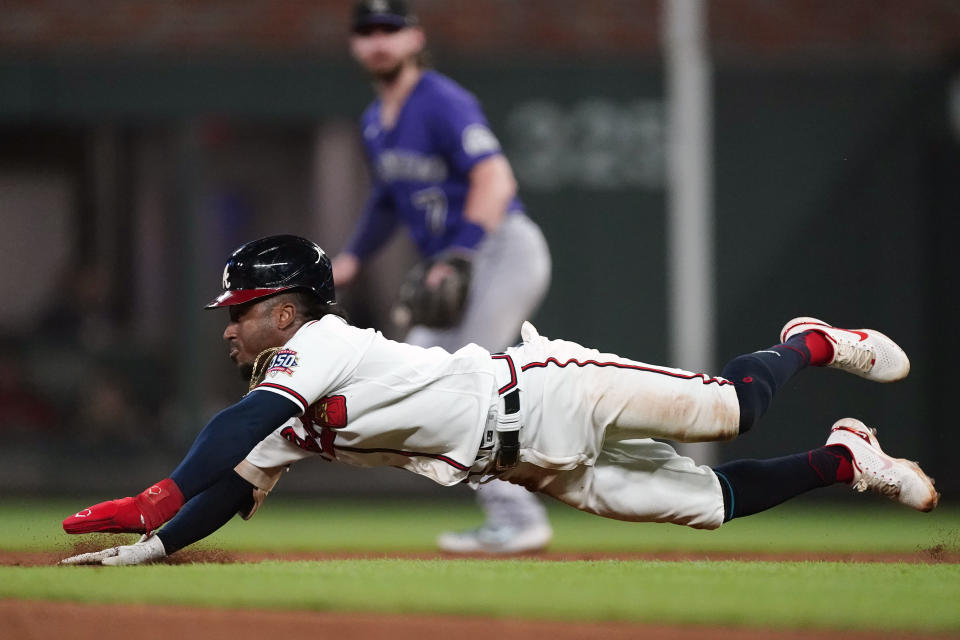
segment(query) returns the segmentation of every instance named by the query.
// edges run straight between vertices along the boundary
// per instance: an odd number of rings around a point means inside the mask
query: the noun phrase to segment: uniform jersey
[[[316,455],[360,466],[397,466],[449,485],[465,479],[474,484],[494,474],[495,426],[505,413],[500,395],[518,387],[521,425],[519,465],[498,476],[592,513],[625,520],[674,522],[702,528],[715,528],[723,522],[723,497],[716,474],[653,438],[699,441],[728,438],[737,433],[739,405],[734,385],[725,379],[637,362],[565,341],[542,338],[530,323],[524,323],[522,344],[495,356],[472,344],[452,354],[437,348],[427,349],[391,342],[372,330],[360,330],[330,316],[304,326],[272,360],[267,377],[257,388],[277,392],[297,404],[304,413],[272,433],[248,455],[247,461],[259,468],[276,468]]]
[[[278,434],[308,455],[313,454],[363,467],[392,466],[408,469],[448,486],[464,479],[475,460],[490,409],[496,398],[494,364],[486,350],[471,344],[451,354],[439,348],[424,349],[388,340],[375,330],[354,328],[335,315],[305,324],[272,359],[265,378],[256,388],[277,393],[296,403],[302,415],[282,425]],[[257,449],[249,459],[257,465]]]
[[[492,132],[476,98],[452,80],[434,71],[425,71],[407,98],[392,129],[384,129],[381,123],[381,102],[375,100],[362,115],[361,128],[372,176],[372,191],[358,230],[347,249],[361,259],[373,253],[401,222],[407,227],[415,244],[425,257],[433,256],[455,245],[464,220],[463,213],[469,185],[469,171],[481,160],[501,153],[500,144]],[[516,198],[507,207],[507,213],[522,211],[520,200]]]

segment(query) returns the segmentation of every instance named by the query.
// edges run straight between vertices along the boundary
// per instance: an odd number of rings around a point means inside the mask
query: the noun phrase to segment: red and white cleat
[[[839,369],[876,382],[894,382],[906,377],[910,370],[910,362],[905,352],[892,340],[878,331],[870,329],[845,329],[834,327],[818,319],[809,317],[798,317],[787,322],[779,335],[782,343],[793,336],[806,331],[815,330],[822,334],[834,347],[833,358],[825,366]]]
[[[841,445],[847,448],[853,459],[853,480],[850,487],[859,492],[873,491],[920,511],[929,512],[938,505],[939,495],[934,487],[934,481],[924,473],[917,463],[903,459],[894,458],[883,452],[876,437],[876,430],[853,418],[845,418],[835,422],[825,445]]]

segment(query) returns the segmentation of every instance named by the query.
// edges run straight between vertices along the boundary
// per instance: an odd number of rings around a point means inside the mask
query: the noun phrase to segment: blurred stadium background
[[[4,0],[0,13],[0,494],[125,494],[168,474],[205,421],[244,392],[220,339],[225,316],[200,310],[218,291],[223,261],[231,248],[260,235],[288,232],[310,236],[336,254],[360,210],[367,180],[355,123],[372,92],[346,53],[348,0],[149,1],[141,0]],[[960,3],[956,0],[728,0],[706,4],[712,116],[713,306],[713,367],[737,353],[774,343],[785,319],[811,314],[843,326],[875,326],[895,337],[913,358],[913,374],[904,382],[886,388],[832,372],[798,379],[756,431],[715,451],[718,458],[773,456],[818,445],[835,419],[851,414],[881,428],[886,449],[921,461],[947,495],[960,491],[953,455],[960,450],[960,428],[951,404],[956,376],[960,216]],[[479,96],[519,178],[522,197],[550,240],[555,265],[553,286],[536,322],[544,335],[568,338],[650,362],[673,364],[668,278],[667,102],[660,3],[652,0],[422,0],[414,3],[426,28],[433,62]],[[426,480],[391,470],[371,472],[318,463],[289,474],[280,491],[432,497],[441,490]],[[357,323],[391,332],[385,313],[413,254],[401,236],[345,298]]]

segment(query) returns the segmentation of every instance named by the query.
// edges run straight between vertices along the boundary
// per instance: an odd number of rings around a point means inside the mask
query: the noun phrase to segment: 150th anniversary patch
[[[299,364],[297,352],[291,349],[284,348],[276,353],[267,371],[267,375],[275,375],[278,373],[283,373],[288,375],[292,375],[293,371]]]

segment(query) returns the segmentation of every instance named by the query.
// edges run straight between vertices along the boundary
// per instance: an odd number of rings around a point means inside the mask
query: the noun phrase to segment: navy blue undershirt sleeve
[[[239,511],[250,509],[253,499],[253,486],[234,472],[225,474],[212,485],[187,502],[174,518],[161,529],[157,534],[169,555],[196,541],[206,537],[224,525]]]
[[[239,402],[218,413],[202,430],[182,461],[170,476],[180,489],[185,500],[189,500],[214,483],[224,474],[231,471],[261,441],[286,421],[300,412],[300,407],[292,401],[276,393],[256,389]]]

